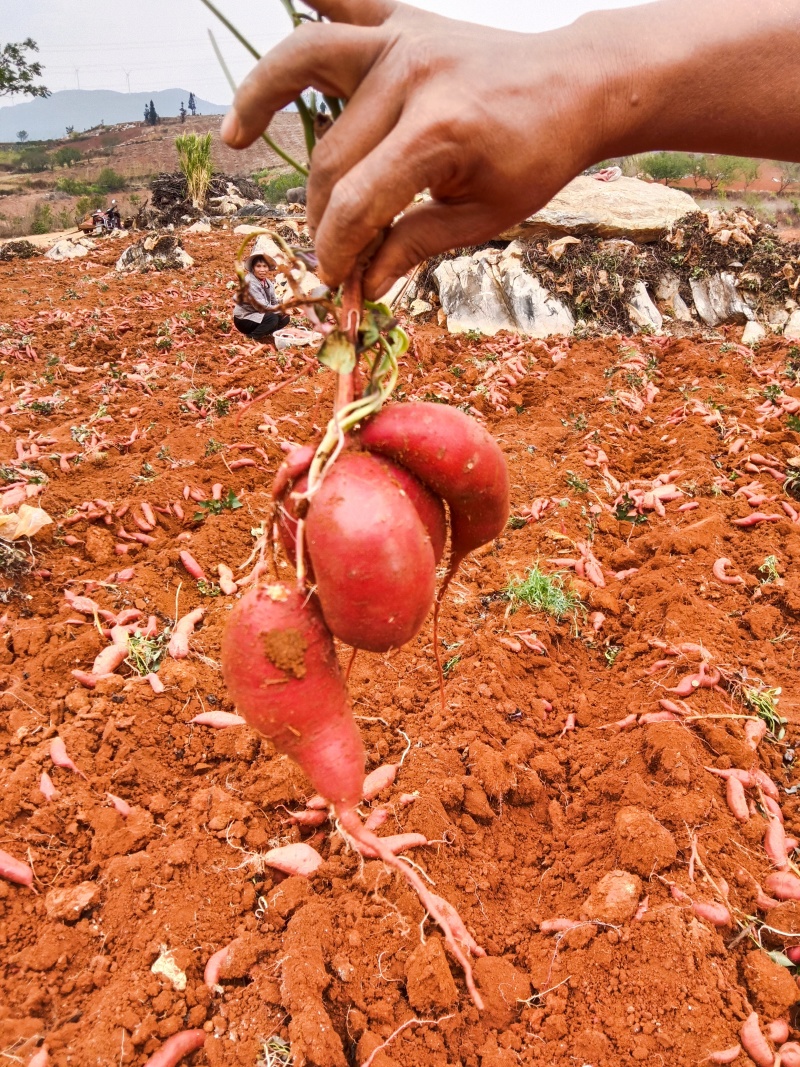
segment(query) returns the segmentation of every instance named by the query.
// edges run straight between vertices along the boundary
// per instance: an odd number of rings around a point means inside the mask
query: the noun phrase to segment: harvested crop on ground
[[[53,1067],[109,1063],[136,1066],[179,1048],[188,1067],[249,1067],[264,1063],[414,1067],[668,1063],[677,1067],[726,1061],[736,1045],[796,1054],[798,907],[797,639],[800,616],[799,423],[787,404],[799,397],[796,348],[778,336],[744,347],[739,326],[693,338],[603,336],[547,343],[500,336],[488,343],[412,323],[394,399],[449,404],[475,417],[498,443],[509,469],[511,516],[500,536],[464,560],[444,599],[438,626],[446,702],[441,710],[430,615],[407,646],[385,654],[358,650],[347,683],[366,755],[360,812],[380,838],[402,848],[443,908],[470,962],[484,1010],[471,1003],[461,969],[415,895],[382,864],[350,851],[301,771],[235,715],[220,669],[223,626],[260,567],[258,539],[272,536],[272,479],[292,449],[320,439],[333,399],[333,377],[299,348],[276,353],[231,333],[227,286],[238,238],[223,232],[184,236],[195,266],[186,272],[115,275],[116,247],[100,245],[80,261],[17,260],[0,265],[0,475],[4,514],[37,505],[53,520],[28,538],[0,541],[0,936],[0,1049],[24,1065],[45,1046]],[[277,576],[290,585],[295,569],[278,555]],[[336,645],[343,675],[352,650]]]

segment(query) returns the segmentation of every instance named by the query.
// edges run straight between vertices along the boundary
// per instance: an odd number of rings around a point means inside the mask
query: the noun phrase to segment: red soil
[[[798,780],[785,746],[797,740],[796,658],[800,612],[800,529],[780,508],[789,499],[777,479],[745,470],[750,452],[768,453],[781,470],[800,450],[800,435],[776,412],[757,423],[767,367],[790,396],[799,390],[781,373],[790,346],[776,338],[751,355],[736,338],[658,340],[615,338],[559,343],[454,340],[433,327],[416,327],[400,386],[410,396],[440,396],[481,409],[510,462],[514,514],[543,497],[560,500],[536,522],[520,523],[465,563],[443,611],[447,711],[440,713],[429,627],[396,655],[357,657],[350,686],[373,768],[411,748],[392,790],[379,799],[394,810],[385,832],[422,831],[433,843],[413,855],[489,955],[475,966],[488,1009],[478,1014],[429,922],[422,945],[419,904],[378,862],[361,863],[328,826],[318,843],[326,862],[310,881],[261,871],[256,853],[303,836],[285,818],[309,793],[301,774],[246,726],[215,731],[188,723],[201,710],[233,710],[220,682],[218,645],[231,600],[204,595],[177,560],[186,547],[210,575],[220,561],[237,569],[251,555],[254,529],[270,520],[269,488],[285,438],[308,442],[328,415],[333,382],[296,352],[281,358],[228,332],[234,236],[186,239],[197,266],[186,273],[115,276],[116,241],[66,266],[39,260],[0,266],[0,408],[0,462],[6,469],[40,442],[28,464],[49,478],[38,501],[56,521],[33,539],[36,572],[6,594],[8,631],[0,644],[0,848],[32,864],[36,892],[0,880],[0,1050],[23,1065],[44,1040],[56,1067],[144,1063],[168,1036],[189,1027],[207,1031],[205,1046],[184,1061],[202,1067],[253,1067],[265,1039],[294,1032],[296,1061],[334,1067],[361,1063],[405,1021],[418,1018],[373,1059],[374,1067],[512,1067],[517,1064],[612,1066],[633,1061],[694,1067],[708,1052],[733,1045],[750,1010],[794,1023],[795,977],[754,947],[784,948],[800,928],[797,904],[759,912],[755,891],[771,871],[762,844],[766,823],[758,791],[748,823],[737,823],[726,805],[724,783],[703,768],[761,767],[783,788]],[[200,604],[208,610],[187,660],[163,662],[159,697],[127,667],[89,692],[69,672],[88,668],[106,640],[64,600],[64,589],[93,596],[104,609],[137,608],[164,624]],[[700,689],[686,701],[696,718],[619,730],[603,728],[630,714],[656,712],[665,689],[698,666],[697,654],[679,654],[660,674],[647,671],[664,654],[654,641],[701,643],[728,679],[741,670],[782,691],[778,711],[790,720],[783,744],[766,738],[756,754],[745,743],[741,715],[752,714],[733,693]],[[244,504],[194,523],[159,514],[154,544],[115,556],[119,521],[65,524],[85,500],[164,506],[198,485],[207,499],[218,481]],[[559,621],[523,606],[512,615],[502,589],[538,561],[578,554],[574,542],[590,540],[607,587],[573,580],[587,610]],[[684,496],[637,525],[617,520],[592,445],[606,450],[613,479],[646,483],[674,469]],[[199,418],[181,397],[202,386],[263,392],[279,381],[287,386],[247,410]],[[731,521],[753,512],[735,489],[760,477],[779,521],[743,529]],[[733,924],[716,929],[670,896],[669,882],[699,901],[727,901]],[[206,960],[237,937],[217,992],[202,984]],[[658,393],[636,413],[644,377],[619,366],[641,350]],[[150,969],[165,945],[187,980],[182,990]],[[58,733],[86,779],[52,766],[48,745]],[[630,900],[606,900],[604,876],[627,873]],[[780,790],[788,833],[800,830],[800,800]],[[563,936],[543,933],[540,924],[560,917],[584,922]],[[745,584],[722,585],[711,573],[721,555]],[[783,583],[762,584],[767,556],[775,556]],[[45,769],[61,794],[47,803],[38,789]],[[525,630],[535,632],[545,652],[514,644]],[[108,804],[108,791],[132,805],[126,820]],[[66,475],[54,456],[78,452]],[[132,564],[134,579],[115,583],[112,574]],[[416,790],[416,803],[400,808],[396,797]],[[727,448],[739,434],[748,440],[738,455]],[[257,466],[229,471],[242,455]],[[692,406],[699,399],[721,426]]]

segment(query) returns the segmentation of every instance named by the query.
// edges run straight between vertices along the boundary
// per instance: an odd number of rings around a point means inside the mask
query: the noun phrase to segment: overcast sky
[[[0,45],[32,37],[40,46],[39,58],[45,67],[44,82],[52,91],[75,88],[149,92],[180,87],[214,103],[228,103],[232,97],[213,54],[206,31],[212,27],[238,82],[251,67],[252,60],[198,0],[116,0],[109,4],[107,0],[0,0],[2,15]],[[449,16],[510,29],[541,31],[569,23],[588,10],[629,6],[644,0],[471,0],[418,0],[417,6]],[[262,53],[276,44],[288,31],[288,19],[279,0],[216,0],[217,4]],[[5,98],[3,104],[19,102],[21,97]]]

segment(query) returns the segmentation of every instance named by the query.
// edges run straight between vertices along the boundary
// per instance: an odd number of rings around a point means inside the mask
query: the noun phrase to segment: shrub
[[[101,193],[108,193],[120,191],[124,189],[126,185],[126,178],[110,167],[107,167],[102,169],[94,183],[94,188]]]
[[[89,195],[82,196],[77,202],[75,206],[75,221],[78,223],[82,221],[86,215],[96,208],[103,206],[105,201],[104,195],[99,193],[92,193]]]
[[[56,182],[56,189],[70,195],[81,196],[85,196],[93,191],[91,184],[85,181],[69,177],[59,178]]]
[[[195,208],[199,208],[203,206],[212,174],[212,165],[211,150],[212,134],[200,135],[192,133],[180,135],[174,140],[179,158],[180,168],[186,179],[188,193]]]
[[[58,166],[70,166],[82,158],[80,151],[74,148],[68,146],[64,146],[54,153],[51,161]]]
[[[30,225],[30,233],[35,234],[43,234],[51,232],[55,229],[55,222],[50,204],[40,203],[34,209]]]
[[[50,166],[50,159],[46,151],[41,146],[31,146],[20,152],[18,157],[18,161],[20,169],[28,172],[37,173],[47,170]]]
[[[254,176],[262,191],[263,199],[269,203],[277,203],[285,199],[288,189],[307,184],[304,179],[294,171],[271,176],[267,174]]]

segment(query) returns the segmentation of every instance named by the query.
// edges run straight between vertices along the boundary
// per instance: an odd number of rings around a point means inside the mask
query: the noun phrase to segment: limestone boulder
[[[754,317],[754,313],[737,289],[735,276],[727,271],[690,279],[690,286],[696,310],[702,321],[709,327],[713,328],[722,324],[736,324],[743,325]]]
[[[502,238],[512,240],[521,237],[593,236],[603,238],[626,238],[641,243],[654,242],[667,232],[681,217],[699,210],[698,205],[687,193],[658,184],[625,177],[609,183],[598,181],[588,176],[580,176],[572,181],[543,208],[531,217],[503,232]]]
[[[764,339],[767,334],[765,327],[759,322],[755,320],[750,320],[745,327],[742,336],[742,344],[749,346],[754,346]]]
[[[662,312],[673,319],[684,322],[692,322],[692,315],[690,309],[680,294],[680,281],[676,274],[668,273],[658,279],[655,291],[655,298]]]
[[[115,269],[119,272],[123,272],[174,269],[183,269],[193,266],[194,261],[183,248],[180,239],[172,234],[155,234],[146,237],[125,249],[117,261]]]
[[[74,244],[65,238],[56,242],[45,254],[45,258],[59,262],[85,257],[88,253],[88,249],[83,244]]]
[[[450,332],[459,333],[474,331],[491,336],[504,331],[540,338],[571,333],[574,327],[574,317],[567,306],[547,291],[537,279],[525,272],[519,255],[507,249],[503,254],[491,249],[484,249],[473,254],[443,261],[434,273],[442,309]]]
[[[644,281],[638,281],[635,285],[631,298],[627,305],[628,314],[632,325],[635,331],[647,330],[656,333],[662,333],[663,317],[651,298]]]

